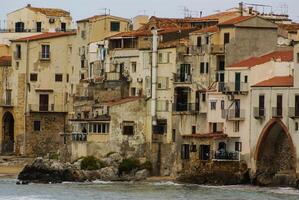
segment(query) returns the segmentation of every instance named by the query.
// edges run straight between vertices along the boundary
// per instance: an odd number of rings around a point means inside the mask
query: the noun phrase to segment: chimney
[[[203,13],[203,11],[200,11],[200,19],[202,17]]]
[[[239,8],[241,16],[243,16],[243,2],[240,2],[239,4]]]
[[[27,4],[27,7],[31,7],[31,4]]]

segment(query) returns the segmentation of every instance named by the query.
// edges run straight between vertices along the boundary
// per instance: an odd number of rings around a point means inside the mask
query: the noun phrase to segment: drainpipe
[[[29,83],[28,83],[29,65],[29,40],[27,40],[26,45],[26,62],[25,79],[25,93],[24,110],[24,127],[23,144],[23,154],[26,155],[26,128],[27,120],[26,120],[28,109],[27,110],[28,94],[28,89]]]
[[[153,36],[152,49],[152,58],[151,83],[152,83],[151,88],[151,98],[152,96],[151,107],[152,125],[157,125],[156,107],[157,101],[156,93],[157,77],[157,64],[158,44],[158,36],[157,29],[154,29],[151,31]]]

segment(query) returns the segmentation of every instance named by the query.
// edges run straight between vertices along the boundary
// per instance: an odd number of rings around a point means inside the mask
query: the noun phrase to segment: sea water
[[[95,181],[91,183],[68,183],[70,182],[59,184],[38,184],[16,185],[16,180],[10,179],[0,179],[0,199],[9,200],[82,200],[91,200],[95,199],[102,200],[160,200],[172,200],[176,199],[181,200],[259,200],[299,200],[299,190],[288,188],[265,188],[250,186],[207,186],[184,184],[178,184],[171,182],[113,182]]]

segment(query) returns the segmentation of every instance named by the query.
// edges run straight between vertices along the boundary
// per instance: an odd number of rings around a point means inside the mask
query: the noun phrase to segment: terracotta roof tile
[[[104,15],[96,15],[82,19],[77,21],[78,22],[86,22],[95,20],[107,17],[117,18],[122,19],[128,21],[130,20],[128,19],[116,16],[111,15],[107,15],[103,14]]]
[[[26,42],[27,40],[30,41],[45,39],[47,39],[59,37],[65,36],[76,35],[76,33],[74,32],[47,32],[49,33],[44,33],[37,35],[21,38],[14,40],[11,41],[18,42]]]
[[[255,66],[258,65],[269,62],[270,61],[273,59],[275,60],[279,60],[285,62],[289,62],[293,61],[293,51],[291,50],[289,51],[275,51],[259,57],[252,57],[248,59],[242,61],[238,63],[233,64],[229,67],[245,67],[250,68]]]
[[[291,24],[279,24],[278,26],[279,28],[287,31],[293,33],[297,33],[297,32],[299,29],[299,24],[297,23],[293,23]]]
[[[256,84],[253,86],[251,87],[293,87],[293,83],[294,79],[293,76],[289,76],[291,75],[287,76],[277,76],[267,80],[265,80]]]
[[[0,66],[11,66],[12,57],[10,56],[4,56],[0,57]]]
[[[255,16],[241,16],[234,18],[218,24],[219,26],[234,25],[241,22],[245,21],[252,18],[257,17]]]
[[[39,12],[43,14],[48,16],[61,17],[70,17],[70,12],[60,9],[52,8],[40,8],[29,6],[25,7],[35,12]]]
[[[214,33],[219,31],[219,28],[215,25],[213,26],[212,26],[198,30],[191,33],[191,34],[195,34],[208,33]]]

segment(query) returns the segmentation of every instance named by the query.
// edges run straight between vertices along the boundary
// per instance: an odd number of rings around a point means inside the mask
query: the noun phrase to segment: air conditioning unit
[[[50,25],[51,24],[55,23],[55,19],[54,18],[50,18],[49,21]]]
[[[143,78],[139,77],[137,78],[137,82],[142,83],[143,82]]]

